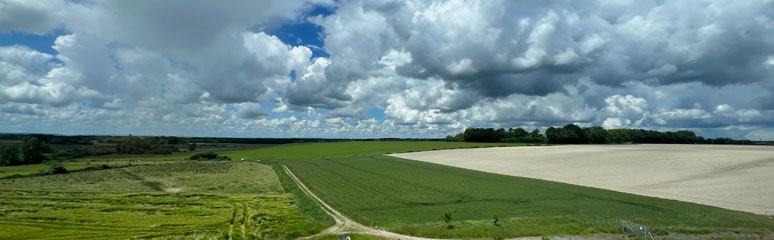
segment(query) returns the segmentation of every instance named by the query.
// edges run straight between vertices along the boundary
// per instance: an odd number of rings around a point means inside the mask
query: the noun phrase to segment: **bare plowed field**
[[[642,195],[692,202],[761,214],[774,215],[774,147],[759,146],[707,145],[569,145],[555,146],[461,149],[392,154],[391,156],[501,174],[554,181]]]

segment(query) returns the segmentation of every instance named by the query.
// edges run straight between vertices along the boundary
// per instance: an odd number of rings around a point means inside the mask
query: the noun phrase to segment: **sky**
[[[131,1],[61,0],[0,0],[0,132],[69,134],[215,136],[224,137],[433,138],[458,133],[469,127],[542,129],[569,124],[610,128],[641,128],[665,131],[691,130],[702,136],[774,141],[774,1],[666,0],[513,1],[509,0],[395,1],[284,0],[280,1],[139,0]]]

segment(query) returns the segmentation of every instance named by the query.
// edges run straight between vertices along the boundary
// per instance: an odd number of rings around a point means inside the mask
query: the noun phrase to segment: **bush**
[[[69,172],[61,163],[55,163],[51,165],[48,171],[49,174],[65,174]]]
[[[102,165],[98,166],[89,166],[84,169],[85,170],[106,170],[111,168],[108,164],[104,163]]]
[[[442,217],[444,221],[447,225],[447,229],[454,229],[455,226],[453,225],[452,221],[452,217],[450,212],[445,212],[447,213],[444,213],[443,217]]]
[[[145,151],[144,154],[172,154],[172,152],[177,152],[177,148],[176,148],[173,146],[157,146]]]
[[[189,156],[189,160],[209,160],[222,161],[226,161],[231,160],[230,157],[224,156],[220,156],[216,153],[212,152],[205,152],[201,153],[198,153],[190,157]]]
[[[103,150],[94,150],[86,148],[81,149],[73,149],[62,151],[57,152],[50,157],[54,160],[64,160],[80,158],[97,155],[108,155],[114,152]]]

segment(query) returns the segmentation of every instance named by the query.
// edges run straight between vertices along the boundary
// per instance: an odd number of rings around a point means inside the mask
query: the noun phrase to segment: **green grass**
[[[113,155],[92,157],[63,163],[71,171],[105,163],[125,167],[106,170],[91,170],[58,175],[32,176],[49,168],[44,164],[0,168],[0,239],[116,239],[139,238],[182,239],[232,238],[287,239],[313,234],[334,223],[316,204],[303,194],[281,169],[279,164],[286,164],[313,191],[330,205],[359,222],[410,235],[449,238],[479,238],[566,235],[618,232],[617,219],[624,219],[649,226],[660,232],[699,234],[719,232],[765,233],[771,235],[774,221],[763,216],[689,203],[641,196],[553,182],[493,174],[384,156],[385,153],[473,147],[516,146],[521,144],[421,142],[336,142],[281,145],[256,149],[218,152],[236,159],[245,158],[261,162],[180,162],[192,153],[177,153],[170,155]],[[452,230],[440,218],[447,212],[452,214]],[[128,159],[142,159],[141,163],[126,167]],[[493,224],[492,217],[495,213],[501,219],[498,227]],[[370,236],[355,235],[355,239],[371,239]],[[334,235],[322,239],[335,239]]]
[[[229,152],[231,156],[276,161],[288,165],[305,184],[330,205],[361,223],[378,226],[393,231],[411,235],[448,238],[457,237],[507,237],[618,232],[617,219],[624,219],[659,229],[676,232],[694,228],[699,232],[727,232],[732,231],[755,232],[770,232],[774,227],[774,221],[764,216],[690,203],[635,195],[547,181],[493,174],[384,156],[379,153],[476,146],[472,144],[434,142],[353,142],[346,143],[296,144],[246,151]],[[448,229],[440,217],[447,212],[452,214],[454,229]],[[500,226],[494,226],[491,219],[495,213],[502,219]],[[479,146],[490,146],[499,144],[482,144]]]
[[[318,225],[297,216],[291,197],[287,194],[278,195],[258,194],[169,194],[159,193],[113,194],[50,193],[40,192],[5,191],[0,199],[3,203],[0,207],[0,239],[125,239],[134,237],[151,238],[175,238],[196,234],[224,238],[230,232],[232,236],[242,237],[241,224],[245,207],[248,209],[245,235],[261,236],[266,239],[287,239],[314,233],[318,229]],[[234,210],[238,212],[233,229],[229,228]]]
[[[133,165],[140,165],[155,164],[156,162],[175,161],[185,160],[196,152],[176,152],[176,153],[161,155],[136,155],[118,154],[95,156],[91,156],[80,159],[65,161],[62,162],[63,166],[70,171],[83,169],[92,166],[99,166],[103,164],[107,164],[111,166],[123,166],[128,164],[128,160],[142,160],[139,162],[132,162]],[[30,175],[45,172],[49,169],[50,165],[46,163],[41,164],[37,164],[14,166],[0,166],[0,179],[16,175]]]
[[[159,163],[105,170],[86,171],[64,174],[0,179],[0,239],[117,239],[140,238],[180,239],[203,238],[230,238],[290,239],[316,233],[325,227],[313,219],[301,215],[294,196],[285,192],[271,166],[257,163],[219,162],[159,162]],[[171,189],[179,193],[168,193]]]
[[[279,193],[283,192],[278,179],[270,166],[255,163],[215,162],[165,162],[154,164],[146,164],[137,166],[103,170],[76,172],[72,173],[0,180],[0,190],[25,190],[30,189],[38,191],[120,193],[145,192],[162,192],[172,188],[184,192],[231,193]]]
[[[336,142],[314,143],[287,144],[257,149],[219,152],[222,154],[230,156],[236,159],[242,158],[255,159],[287,159],[310,158],[327,158],[358,155],[379,154],[402,152],[421,151],[441,149],[488,147],[519,146],[529,145],[528,144],[512,143],[480,143],[458,142],[398,141],[362,141],[360,142]]]

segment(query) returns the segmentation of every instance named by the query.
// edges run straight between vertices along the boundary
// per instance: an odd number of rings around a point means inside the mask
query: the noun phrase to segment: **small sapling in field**
[[[447,229],[454,229],[454,225],[452,223],[452,217],[450,212],[446,212],[445,214],[444,212],[443,219],[444,221],[447,225]]]

